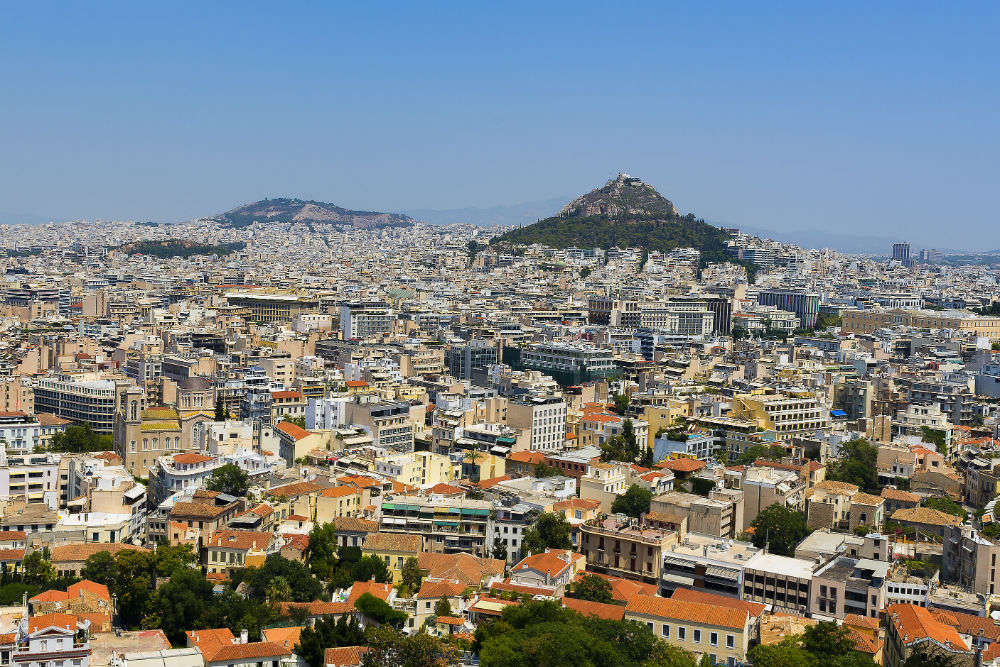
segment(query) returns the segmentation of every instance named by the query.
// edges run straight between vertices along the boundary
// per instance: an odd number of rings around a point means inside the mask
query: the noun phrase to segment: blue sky
[[[683,209],[712,220],[778,230],[815,229],[911,238],[915,243],[981,249],[1000,247],[996,210],[1000,177],[1000,10],[996,3],[489,3],[30,3],[4,5],[0,28],[0,212],[55,216],[178,220],[216,212],[266,196],[304,196],[358,208],[393,210],[510,204],[584,192],[622,169],[646,179]]]

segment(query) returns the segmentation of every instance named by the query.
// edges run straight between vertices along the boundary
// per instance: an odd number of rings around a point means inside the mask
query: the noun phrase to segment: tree
[[[572,543],[570,538],[571,526],[562,516],[554,513],[541,513],[533,525],[525,530],[522,540],[522,551],[533,554],[544,552],[546,548],[571,549]]]
[[[209,600],[213,599],[212,585],[198,569],[183,569],[157,589],[151,609],[152,614],[142,621],[145,628],[161,628],[173,645],[181,645],[185,640],[185,631],[191,629],[200,629],[207,627],[203,621]]]
[[[910,655],[905,662],[902,663],[902,667],[958,667],[958,663],[954,658],[939,651],[932,651],[922,647],[917,647]]]
[[[693,477],[690,479],[692,492],[698,495],[707,497],[712,490],[716,487],[715,481],[699,477]]]
[[[303,658],[312,667],[323,667],[326,648],[363,645],[367,642],[365,636],[357,621],[353,616],[348,620],[347,616],[342,616],[338,621],[328,617],[318,619],[314,625],[310,626],[306,624],[299,636],[299,641],[295,648],[295,653]]]
[[[647,468],[652,468],[655,463],[655,456],[653,447],[648,444],[639,463],[640,466]]]
[[[310,602],[321,598],[323,590],[322,583],[312,575],[307,566],[297,561],[289,560],[277,554],[270,554],[265,560],[263,565],[258,568],[251,567],[231,573],[231,578],[234,587],[242,583],[246,584],[248,599],[263,603],[267,598],[270,583],[276,578],[281,577],[288,583],[291,591],[291,599],[296,602]]]
[[[648,513],[653,495],[651,491],[645,487],[637,484],[632,484],[624,494],[617,496],[612,505],[611,509],[612,513],[621,513],[636,518],[640,518],[643,514]]]
[[[968,512],[958,503],[946,497],[930,497],[923,500],[921,504],[926,507],[959,517],[964,521],[968,519]]]
[[[616,413],[620,415],[625,415],[630,405],[630,399],[628,395],[620,393],[615,393],[612,397],[614,408],[613,408]]]
[[[331,579],[338,564],[337,549],[338,549],[336,527],[334,523],[327,523],[323,524],[316,524],[310,532],[308,546],[306,554],[310,569],[315,576],[327,581]]]
[[[508,557],[508,549],[506,540],[498,536],[494,540],[491,554],[492,558],[506,561]]]
[[[925,426],[921,426],[921,438],[923,442],[931,443],[935,445],[937,452],[943,456],[947,456],[948,452],[946,431]]]
[[[747,652],[752,664],[770,667],[818,667],[817,659],[798,645],[797,637],[792,637],[780,643],[754,646]]]
[[[588,267],[583,267],[580,272],[580,278],[585,280],[592,274],[592,269]]]
[[[535,467],[533,471],[533,476],[537,478],[545,478],[560,475],[561,473],[558,468],[548,465],[544,462],[540,462]]]
[[[291,588],[288,582],[285,578],[280,576],[273,578],[267,586],[265,595],[267,602],[274,604],[274,603],[288,601],[292,599],[292,593]]]
[[[605,579],[597,575],[589,574],[582,577],[577,581],[569,586],[566,595],[568,597],[602,603],[612,603],[613,601],[611,584]]]
[[[281,421],[290,423],[304,429],[305,427],[305,416],[285,416]]]
[[[446,596],[442,595],[435,605],[434,610],[434,615],[439,617],[442,616],[452,616],[452,611],[451,604]]]
[[[249,475],[235,464],[228,463],[215,470],[206,482],[206,488],[213,491],[216,491],[237,497],[245,497],[249,486]]]
[[[410,556],[405,560],[401,569],[401,584],[409,591],[413,593],[418,592],[421,586],[422,580],[426,572],[419,567],[418,558]]]
[[[858,438],[844,443],[840,449],[840,460],[828,465],[827,479],[852,483],[869,493],[878,493],[880,489],[877,477],[877,448],[864,438]]]
[[[744,450],[737,459],[737,465],[747,465],[751,464],[758,459],[781,459],[787,454],[784,446],[775,444],[770,446],[760,445],[755,445]]]
[[[214,421],[218,422],[227,421],[228,415],[221,397],[217,397],[215,402],[214,415]]]
[[[380,627],[374,629],[368,636],[368,649],[362,656],[361,667],[453,667],[459,665],[460,651],[452,645],[425,633],[419,633],[409,636],[404,635],[398,631],[388,627]]]
[[[33,583],[44,586],[52,582],[56,577],[56,571],[52,563],[48,560],[47,549],[40,551],[34,551],[23,558],[22,565],[25,583]]]
[[[161,544],[157,545],[153,557],[155,572],[155,576],[169,578],[181,568],[190,568],[197,562],[197,555],[189,544],[177,545]]]
[[[53,434],[47,451],[59,452],[80,453],[102,451],[107,451],[113,449],[113,443],[110,435],[101,435],[94,432],[89,424],[79,425],[70,425],[63,432]]]
[[[94,582],[108,586],[109,590],[114,592],[117,581],[117,569],[114,556],[108,551],[101,551],[91,555],[85,560],[83,568],[81,570],[81,577]]]
[[[476,630],[473,650],[478,650],[481,667],[531,667],[575,665],[600,665],[630,667],[653,665],[657,667],[693,667],[697,664],[687,652],[667,649],[665,643],[657,639],[646,625],[629,621],[614,621],[583,615],[562,607],[555,601],[530,601],[520,605],[508,606],[494,623],[480,625]]]
[[[408,615],[404,612],[393,609],[388,603],[381,599],[376,597],[370,593],[364,593],[355,602],[355,606],[360,613],[368,619],[380,625],[390,625],[399,629],[406,620]]]
[[[807,527],[804,513],[790,509],[785,505],[776,503],[769,506],[760,512],[751,524],[754,530],[753,535],[753,542],[756,547],[763,547],[767,542],[771,552],[779,555],[792,556],[797,545],[811,532]]]
[[[392,574],[388,569],[383,559],[376,556],[364,556],[357,562],[353,568],[353,581],[368,581],[372,579],[380,583],[388,583],[393,579]]]

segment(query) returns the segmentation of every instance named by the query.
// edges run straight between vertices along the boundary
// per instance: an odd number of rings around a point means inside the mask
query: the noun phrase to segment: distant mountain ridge
[[[277,198],[257,201],[205,219],[236,228],[246,227],[256,221],[267,222],[279,222],[326,223],[341,224],[360,229],[407,226],[414,223],[414,219],[406,214],[351,210],[326,202],[288,198]]]
[[[616,246],[642,247],[650,250],[669,251],[677,248],[690,247],[701,251],[702,263],[733,261],[726,251],[729,233],[689,214],[681,216],[674,204],[641,179],[622,173],[604,185],[571,201],[556,215],[527,226],[511,230],[493,239],[492,243],[539,244],[560,248],[576,246],[610,248]]]

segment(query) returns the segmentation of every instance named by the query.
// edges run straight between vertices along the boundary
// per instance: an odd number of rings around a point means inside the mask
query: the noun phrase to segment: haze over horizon
[[[582,194],[622,170],[643,178],[688,213],[738,226],[779,231],[810,230],[906,239],[921,245],[985,250],[1000,247],[1000,226],[995,224],[998,134],[996,120],[999,12],[993,3],[968,3],[961,12],[929,3],[848,4],[826,9],[735,4],[674,6],[645,2],[613,9],[594,3],[476,7],[460,4],[319,7],[230,5],[164,8],[112,2],[97,6],[27,5],[8,8],[0,32],[0,73],[6,90],[0,102],[0,212],[55,219],[93,218],[174,221],[214,214],[264,197],[291,196],[333,202],[346,208],[397,211],[514,205]]]

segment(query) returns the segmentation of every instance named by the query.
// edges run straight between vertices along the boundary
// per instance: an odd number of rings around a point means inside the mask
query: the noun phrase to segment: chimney
[[[248,642],[248,630],[244,628],[244,629],[241,630],[240,635],[240,643],[243,644],[247,644]]]

